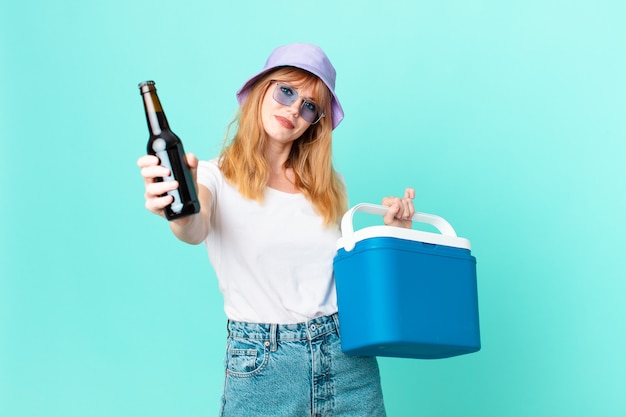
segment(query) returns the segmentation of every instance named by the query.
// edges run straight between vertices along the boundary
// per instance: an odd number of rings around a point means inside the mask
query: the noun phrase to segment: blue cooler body
[[[346,354],[429,359],[443,358],[475,352],[481,348],[480,341],[476,271],[476,259],[471,255],[469,240],[457,237],[450,225],[443,218],[423,213],[416,213],[413,220],[431,224],[440,230],[441,234],[388,226],[372,226],[353,232],[352,221],[353,212],[362,211],[374,214],[384,214],[386,207],[360,203],[345,214],[342,223],[342,233],[334,263],[341,331],[342,349]]]

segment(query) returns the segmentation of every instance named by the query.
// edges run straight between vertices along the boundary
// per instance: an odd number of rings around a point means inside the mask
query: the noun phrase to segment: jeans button
[[[317,328],[318,327],[314,324],[313,323],[310,327],[310,328],[311,331],[315,331]]]

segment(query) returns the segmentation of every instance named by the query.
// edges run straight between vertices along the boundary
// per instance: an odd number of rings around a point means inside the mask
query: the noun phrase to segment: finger
[[[195,184],[197,189],[197,170],[199,162],[196,156],[192,153],[189,153],[185,156],[187,164],[191,172],[194,183]]]
[[[389,207],[383,218],[385,224],[388,225],[392,224],[397,216],[397,215],[401,208],[399,203],[394,203],[389,206]]]
[[[147,180],[152,180],[148,182],[153,182],[155,178],[161,177],[166,177],[170,175],[170,170],[167,168],[160,165],[151,165],[141,169],[141,174],[143,178]]]
[[[391,207],[393,206],[398,207],[394,211],[395,218],[400,219],[405,219],[407,215],[408,210],[407,205],[404,200],[397,197],[385,197],[382,202],[383,206]]]
[[[137,161],[137,165],[142,168],[154,165],[158,165],[160,161],[159,160],[156,156],[152,155],[142,155]]]
[[[169,194],[162,197],[158,197],[154,198],[146,199],[145,207],[150,211],[161,215],[164,209],[173,202],[174,198]]]
[[[164,181],[162,182],[154,182],[146,185],[145,194],[147,198],[152,198],[159,197],[168,192],[177,189],[179,185],[177,181]]]
[[[413,214],[412,209],[412,202],[410,198],[402,198],[404,199],[397,198],[393,198],[393,205],[397,205],[398,209],[396,213],[395,218],[401,220],[407,220],[411,218]]]
[[[400,203],[400,199],[396,197],[384,197],[382,200],[382,205],[387,207],[391,207],[394,204],[398,204]]]
[[[194,154],[190,152],[185,156],[186,162],[190,169],[194,169],[197,168],[198,164],[198,159]]]
[[[409,187],[405,189],[404,196],[402,200],[403,213],[402,214],[402,219],[407,220],[412,218],[415,211],[414,208],[413,201],[412,201],[415,196],[415,190]]]
[[[403,202],[404,204],[405,211],[404,212],[405,219],[408,220],[412,218],[415,212],[415,211],[412,198],[405,198]]]

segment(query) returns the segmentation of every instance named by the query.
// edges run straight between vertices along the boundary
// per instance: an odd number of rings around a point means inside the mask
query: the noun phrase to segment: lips
[[[294,129],[295,127],[295,125],[288,119],[284,117],[280,116],[275,116],[276,119],[280,125],[287,129]]]

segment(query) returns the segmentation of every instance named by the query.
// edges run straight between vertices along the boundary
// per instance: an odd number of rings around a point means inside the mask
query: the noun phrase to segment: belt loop
[[[277,349],[277,331],[278,325],[276,324],[271,324],[270,327],[270,351],[274,353]]]
[[[338,313],[335,313],[331,316],[335,324],[338,336],[341,337],[340,330],[339,320],[338,317]]]

